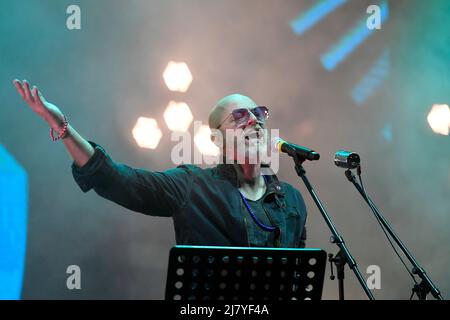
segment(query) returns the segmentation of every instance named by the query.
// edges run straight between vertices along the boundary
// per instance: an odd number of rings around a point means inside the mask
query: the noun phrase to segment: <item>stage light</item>
[[[369,97],[373,95],[378,87],[380,87],[384,80],[389,76],[390,60],[390,54],[388,49],[385,49],[384,51],[375,62],[367,73],[363,77],[353,88],[351,94],[352,98],[358,105],[362,105]]]
[[[290,22],[290,25],[295,34],[301,35],[311,28],[319,22],[329,14],[341,6],[346,4],[347,0],[322,0],[317,3],[306,12],[300,15],[294,20]]]
[[[167,66],[163,74],[163,77],[168,89],[172,91],[185,92],[187,91],[193,79],[192,75],[186,63],[182,62],[178,63],[173,61],[170,61]]]
[[[162,136],[162,132],[159,128],[156,120],[151,118],[139,117],[132,131],[133,136],[137,143],[141,148],[155,149],[157,147]]]
[[[220,150],[219,149],[211,140],[211,131],[208,125],[202,125],[198,130],[194,137],[194,142],[199,151],[204,155],[209,156],[215,156],[219,155]]]
[[[26,257],[27,233],[29,186],[27,172],[16,160],[10,152],[5,147],[0,144],[0,300],[13,300],[20,299],[22,290]]]
[[[428,123],[433,131],[438,134],[445,135],[449,135],[450,123],[450,109],[448,105],[444,104],[436,104],[432,106],[432,107],[427,117]]]
[[[381,130],[381,134],[385,141],[386,141],[389,143],[391,143],[393,140],[393,133],[392,124],[388,123],[387,122]]]
[[[367,16],[358,21],[354,27],[329,48],[326,52],[321,55],[321,61],[325,69],[329,71],[333,70],[341,63],[346,60],[349,55],[354,51],[372,35],[376,32],[367,27]],[[388,1],[385,0],[380,3],[381,15],[381,23],[384,24],[389,17],[389,8]]]
[[[166,123],[169,129],[173,131],[186,132],[190,125],[193,120],[193,116],[189,107],[186,103],[180,102],[170,101],[163,115]]]

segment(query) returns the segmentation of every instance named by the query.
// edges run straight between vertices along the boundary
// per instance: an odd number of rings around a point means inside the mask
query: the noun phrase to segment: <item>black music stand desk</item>
[[[179,245],[172,248],[170,252],[165,296],[166,300],[200,301],[213,300],[265,300],[269,301],[286,300],[321,300],[323,285],[326,263],[326,252],[320,249],[309,249],[238,247],[203,246],[183,246]]]

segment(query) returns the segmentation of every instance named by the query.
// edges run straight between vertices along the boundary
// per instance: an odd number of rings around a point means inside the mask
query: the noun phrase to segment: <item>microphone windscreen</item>
[[[277,152],[281,153],[281,149],[280,151],[281,146],[285,141],[279,137],[274,137],[272,140],[271,147],[272,145],[272,152]]]

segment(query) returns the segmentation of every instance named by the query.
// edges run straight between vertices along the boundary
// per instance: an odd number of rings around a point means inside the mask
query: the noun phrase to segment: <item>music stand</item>
[[[307,249],[235,247],[195,246],[176,246],[171,249],[170,253],[165,295],[165,300],[192,300],[196,301],[217,300],[321,300],[326,263],[326,252],[320,249]]]

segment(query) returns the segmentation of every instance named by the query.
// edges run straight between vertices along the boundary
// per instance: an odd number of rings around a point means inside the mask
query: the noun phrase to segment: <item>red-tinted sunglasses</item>
[[[237,127],[241,127],[242,126],[248,122],[250,115],[250,111],[256,117],[258,122],[262,124],[268,119],[269,115],[269,111],[267,107],[265,106],[258,106],[252,109],[242,108],[234,109],[231,113],[231,114],[226,117],[217,128],[218,130],[229,117],[232,116],[235,122]]]

